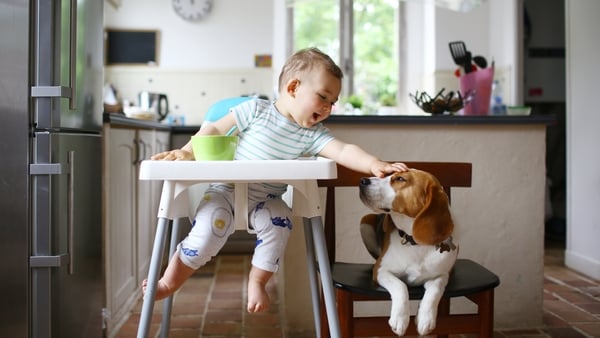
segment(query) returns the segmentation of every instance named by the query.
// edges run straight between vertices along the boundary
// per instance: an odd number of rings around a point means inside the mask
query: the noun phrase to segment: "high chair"
[[[338,165],[338,178],[331,180],[318,180],[318,186],[326,188],[326,208],[324,221],[326,244],[332,271],[341,334],[342,338],[380,336],[395,336],[388,324],[389,317],[354,317],[354,301],[373,301],[390,300],[388,292],[371,280],[373,264],[344,263],[335,261],[336,218],[335,191],[337,187],[358,187],[361,177],[368,176]],[[439,305],[436,329],[430,334],[445,337],[450,334],[476,334],[480,337],[493,337],[494,290],[500,283],[499,278],[492,272],[472,260],[459,258],[456,262]],[[427,171],[437,177],[450,199],[452,187],[471,187],[471,163],[430,162],[403,162],[411,168]],[[473,314],[450,314],[450,299],[456,297],[465,297],[477,305],[477,312]],[[420,300],[424,293],[423,287],[409,287],[410,300]],[[321,338],[329,337],[329,331],[327,327],[327,319],[321,307]],[[418,335],[412,315],[405,335]],[[349,225],[358,227],[358,219],[356,224]]]

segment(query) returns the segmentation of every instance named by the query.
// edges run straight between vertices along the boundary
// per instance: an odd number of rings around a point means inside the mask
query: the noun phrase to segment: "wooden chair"
[[[324,222],[326,239],[336,294],[337,310],[342,338],[378,336],[395,336],[388,324],[388,317],[370,317],[356,318],[353,314],[354,301],[379,300],[390,300],[389,293],[372,281],[372,264],[341,263],[335,261],[335,187],[357,187],[361,177],[368,176],[338,165],[338,178],[334,180],[320,180],[317,185],[327,188],[326,201],[326,210]],[[481,337],[493,337],[494,289],[501,283],[496,275],[474,261],[467,259],[458,259],[451,275],[443,297],[440,301],[436,329],[430,334],[446,337],[450,334],[477,334]],[[410,167],[430,172],[437,177],[449,197],[451,187],[471,187],[471,163],[425,162],[404,162]],[[450,299],[456,297],[466,297],[477,305],[477,314],[450,314]],[[321,309],[321,337],[330,337],[323,303]],[[424,293],[424,287],[409,287],[410,300],[420,300]],[[414,322],[414,316],[411,316],[410,324],[405,335],[418,335]],[[351,225],[358,227],[358,223]]]

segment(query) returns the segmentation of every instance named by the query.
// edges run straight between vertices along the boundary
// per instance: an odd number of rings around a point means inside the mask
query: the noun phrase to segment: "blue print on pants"
[[[183,254],[187,256],[194,257],[198,256],[198,250],[194,249],[186,248],[182,247],[181,250]]]
[[[273,225],[285,228],[287,227],[288,228],[291,230],[292,228],[292,224],[288,217],[284,217],[286,218],[278,217],[272,217],[271,220]]]

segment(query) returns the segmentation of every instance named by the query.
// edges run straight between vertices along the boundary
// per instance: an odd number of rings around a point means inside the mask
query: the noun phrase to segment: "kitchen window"
[[[401,27],[400,12],[403,5],[396,0],[294,0],[292,4],[294,50],[316,46],[331,56],[340,66],[344,73],[343,87],[337,113],[380,114],[386,106],[398,106],[400,77],[399,70],[400,54],[399,39]],[[360,110],[354,110],[353,107],[360,106]]]

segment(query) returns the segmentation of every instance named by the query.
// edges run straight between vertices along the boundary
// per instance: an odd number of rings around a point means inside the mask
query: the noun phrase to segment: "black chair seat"
[[[497,287],[500,282],[499,277],[481,265],[469,259],[457,259],[444,293],[444,297],[458,297],[473,294],[488,289]],[[377,285],[372,279],[372,264],[362,264],[335,262],[332,267],[332,276],[335,287],[349,291],[383,299],[389,299],[389,293],[382,287]],[[408,287],[410,300],[418,300],[422,298],[424,294],[424,289],[421,285],[416,287]]]

